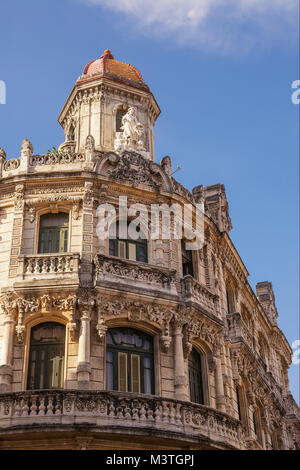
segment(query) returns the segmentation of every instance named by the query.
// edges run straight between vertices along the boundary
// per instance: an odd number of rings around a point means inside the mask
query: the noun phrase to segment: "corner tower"
[[[76,82],[59,116],[58,120],[65,133],[65,142],[60,146],[60,150],[65,150],[78,152],[85,148],[87,136],[91,135],[95,141],[95,148],[100,151],[113,151],[122,152],[123,149],[136,150],[145,157],[154,160],[154,135],[153,128],[156,120],[160,113],[160,109],[148,86],[144,81],[140,73],[134,66],[116,60],[107,48],[100,58],[93,60],[86,65],[82,74]],[[130,134],[130,130],[135,129]]]

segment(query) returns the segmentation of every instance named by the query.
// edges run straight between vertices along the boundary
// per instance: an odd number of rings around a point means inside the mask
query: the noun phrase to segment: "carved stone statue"
[[[143,132],[143,126],[142,124],[138,122],[136,115],[136,108],[132,107],[130,107],[127,113],[123,116],[122,121],[123,136],[127,145],[131,143],[136,144],[137,142],[137,137],[141,135]]]
[[[129,107],[128,111],[122,118],[122,126],[121,128],[123,132],[117,132],[115,140],[115,151],[129,150],[141,152],[145,152],[144,143],[139,137],[141,137],[144,131],[144,127],[138,120],[136,114],[136,108],[132,107]]]

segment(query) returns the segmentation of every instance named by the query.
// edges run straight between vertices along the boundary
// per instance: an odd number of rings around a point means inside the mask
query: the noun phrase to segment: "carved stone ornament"
[[[36,215],[36,211],[34,207],[30,207],[28,210],[29,214],[29,219],[30,223],[33,223],[35,221]]]
[[[124,152],[121,157],[115,154],[111,154],[109,158],[109,163],[113,168],[107,171],[109,178],[113,180],[123,180],[135,187],[140,184],[149,186],[153,188],[158,189],[163,183],[161,172],[162,171],[158,165],[144,158],[139,154],[131,152]]]
[[[22,143],[21,148],[21,158],[26,157],[31,157],[33,152],[33,147],[29,139],[25,138]]]
[[[25,190],[25,186],[22,184],[18,184],[20,185],[16,185],[15,189],[14,204],[16,210],[22,210],[24,206],[25,202],[24,203]]]

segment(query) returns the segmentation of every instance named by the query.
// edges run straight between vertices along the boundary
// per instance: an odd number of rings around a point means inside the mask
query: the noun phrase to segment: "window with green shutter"
[[[110,225],[109,253],[110,256],[114,256],[130,260],[143,262],[148,263],[147,239],[141,230],[137,240],[130,239],[129,234],[127,239],[124,239],[119,236],[119,223]],[[116,238],[112,238],[111,234],[116,233]]]
[[[30,348],[28,373],[27,390],[55,389],[63,388],[64,380],[64,365],[65,343],[65,326],[54,322],[46,322],[37,325],[31,329]]]
[[[69,220],[69,213],[60,212],[56,214],[45,214],[40,217],[39,241],[38,248],[38,253],[64,253],[68,251],[68,242]]]

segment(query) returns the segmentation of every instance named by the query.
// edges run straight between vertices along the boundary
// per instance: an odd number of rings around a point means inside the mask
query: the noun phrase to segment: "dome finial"
[[[114,60],[114,58],[109,49],[106,49],[101,57],[101,58],[112,59]]]

